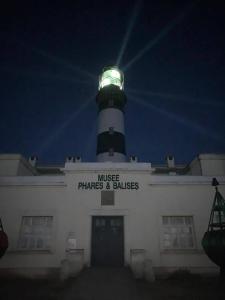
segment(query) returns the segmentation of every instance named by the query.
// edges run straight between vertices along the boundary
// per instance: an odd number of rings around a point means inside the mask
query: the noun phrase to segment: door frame
[[[90,220],[90,253],[89,258],[90,258],[89,262],[89,266],[92,266],[92,246],[93,232],[94,218],[100,217],[107,218],[114,217],[118,217],[122,218],[122,222],[123,240],[122,250],[123,258],[123,267],[125,264],[125,260],[126,262],[125,255],[125,220],[125,215],[123,214],[94,214],[89,217],[91,217]]]

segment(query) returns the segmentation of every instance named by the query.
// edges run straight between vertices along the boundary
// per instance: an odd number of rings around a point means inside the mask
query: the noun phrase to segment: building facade
[[[218,155],[206,155],[197,160],[202,168],[195,168],[196,160],[186,169],[188,173],[184,175],[176,175],[168,169],[168,174],[161,174],[148,163],[129,162],[125,163],[98,163],[66,162],[64,167],[60,169],[61,174],[57,169],[49,175],[44,175],[48,170],[33,166],[20,155],[1,155],[0,160],[1,171],[0,184],[0,217],[9,238],[9,248],[0,262],[1,273],[13,273],[31,276],[72,273],[84,266],[109,266],[138,265],[144,267],[145,262],[151,261],[155,274],[162,274],[181,268],[186,268],[193,272],[207,273],[219,271],[217,267],[206,256],[201,245],[201,240],[207,228],[215,190],[211,186],[212,176],[217,177],[221,194],[225,193],[225,182],[224,171],[221,166],[225,167],[225,156],[219,156],[220,161],[218,170],[212,169],[218,161]],[[204,170],[203,174],[198,173],[199,169]],[[139,273],[145,271],[140,269]]]

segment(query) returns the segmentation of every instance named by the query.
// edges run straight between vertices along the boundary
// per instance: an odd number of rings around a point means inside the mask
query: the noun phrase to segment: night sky
[[[80,155],[83,161],[95,161],[96,142],[97,109],[95,98],[98,88],[98,77],[103,67],[118,63],[125,76],[125,92],[128,98],[125,115],[127,155],[137,155],[140,161],[162,163],[168,154],[174,155],[177,163],[189,163],[198,153],[225,153],[225,1],[160,1],[127,1],[77,1],[8,1],[8,7],[1,7],[0,55],[1,59],[0,101],[0,153],[20,153],[26,157],[38,155],[40,163],[63,163],[68,155]]]

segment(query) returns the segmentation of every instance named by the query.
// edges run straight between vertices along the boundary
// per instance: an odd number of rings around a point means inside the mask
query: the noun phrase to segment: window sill
[[[194,249],[163,249],[165,250],[161,250],[160,253],[161,254],[182,254],[180,255],[185,254],[202,254],[206,253],[202,250]]]
[[[24,250],[17,249],[19,250],[9,250],[5,253],[8,254],[53,254],[53,251],[51,250],[30,250],[22,249]]]

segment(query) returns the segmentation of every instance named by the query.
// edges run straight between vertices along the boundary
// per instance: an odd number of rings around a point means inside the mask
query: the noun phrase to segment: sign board
[[[88,181],[78,182],[78,187],[77,185],[78,190],[111,190],[109,189],[118,190],[138,190],[139,188],[139,183],[134,181],[121,181],[120,179],[120,175],[118,174],[98,174],[97,179],[96,181]]]

